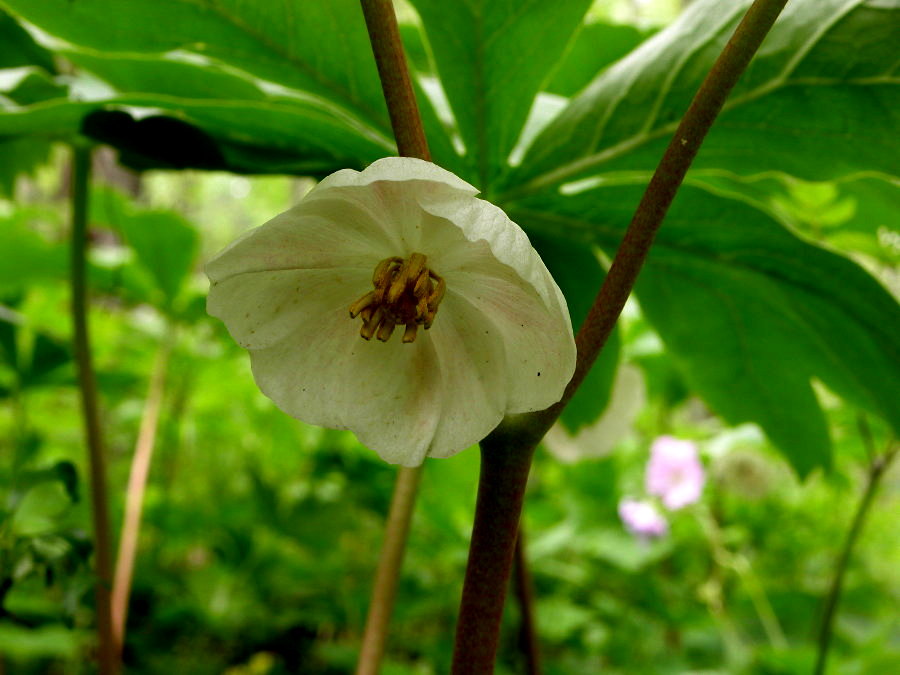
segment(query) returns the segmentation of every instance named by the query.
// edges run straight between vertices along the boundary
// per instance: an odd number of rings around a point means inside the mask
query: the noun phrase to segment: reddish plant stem
[[[513,582],[520,613],[519,647],[525,661],[525,675],[540,675],[541,671],[540,660],[540,653],[534,608],[534,590],[525,548],[525,536],[523,528],[520,524],[515,547],[515,560]]]
[[[457,630],[452,672],[456,675],[492,673],[498,644],[500,623],[516,538],[521,505],[534,449],[578,388],[603,347],[633,287],[656,234],[681,183],[702,142],[730,92],[788,0],[755,0],[702,84],[668,146],[631,221],[597,297],[576,338],[578,356],[575,372],[561,400],[549,409],[507,420],[482,443],[482,466],[474,526]]]
[[[386,645],[389,625],[422,470],[422,466],[412,468],[402,467],[398,470],[374,583],[356,671],[357,675],[374,675],[379,672]],[[427,160],[431,159],[407,65],[391,0],[361,0],[362,9],[398,149],[398,155]]]
[[[86,274],[87,228],[91,156],[89,148],[77,146],[73,148],[73,159],[71,257],[71,304],[74,350],[84,423],[85,441],[88,449],[92,514],[94,537],[96,615],[98,634],[98,662],[101,675],[113,675],[119,671],[118,650],[112,631],[111,607],[112,561],[104,448],[100,420],[96,381],[92,363],[88,321],[88,304]]]
[[[393,5],[391,0],[360,0],[376,64],[398,149],[398,155],[427,160],[431,159],[400,36]]]

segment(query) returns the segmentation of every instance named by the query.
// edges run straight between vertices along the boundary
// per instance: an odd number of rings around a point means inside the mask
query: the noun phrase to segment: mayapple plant
[[[237,342],[250,351],[253,374],[261,390],[288,414],[315,425],[354,431],[360,441],[389,462],[416,467],[427,457],[448,457],[483,439],[508,414],[543,410],[559,400],[574,371],[576,350],[565,299],[523,231],[498,208],[474,196],[477,190],[451,173],[425,161],[411,158],[384,158],[363,171],[343,170],[326,177],[296,206],[234,242],[206,266],[210,282],[208,313],[222,319]]]
[[[826,425],[809,382],[814,377],[857,405],[897,422],[896,398],[884,375],[896,361],[896,302],[850,263],[792,236],[754,195],[761,172],[813,180],[848,180],[856,171],[890,173],[895,155],[873,140],[889,131],[891,103],[893,53],[889,47],[896,0],[792,0],[785,20],[743,82],[675,207],[646,270],[648,251],[707,132],[787,0],[695,2],[681,20],[599,74],[567,57],[590,0],[557,3],[413,2],[421,21],[418,78],[409,78],[390,0],[361,0],[386,104],[382,103],[356,0],[321,3],[156,0],[117,7],[108,0],[1,0],[45,35],[61,39],[61,56],[110,85],[107,93],[60,85],[53,65],[12,69],[0,104],[0,135],[114,142],[140,168],[167,166],[324,177],[299,205],[243,237],[209,263],[209,309],[249,351],[254,375],[262,390],[284,411],[307,422],[349,430],[388,461],[412,467],[483,440],[479,492],[454,653],[454,672],[491,672],[532,452],[589,372],[640,274],[642,308],[671,351],[684,359],[692,386],[731,422],[758,421],[803,475],[831,458]],[[109,619],[110,560],[99,415],[90,377],[82,377],[94,501],[101,673],[115,673],[121,645]],[[647,469],[646,492],[671,511],[699,499],[704,476],[694,449],[677,441],[660,438]],[[80,372],[91,375],[85,278],[89,149],[76,152],[73,195],[73,314]],[[624,500],[621,517],[639,536],[658,536],[667,526],[654,501]],[[470,181],[526,227],[535,242],[546,236],[545,258],[585,322],[574,340],[565,299],[521,229],[466,182]],[[525,120],[546,117],[547,94],[573,96],[540,131]],[[602,247],[613,263],[573,265],[563,256]],[[416,106],[414,86],[439,83],[447,101],[423,97],[424,126]],[[606,278],[589,310],[598,283],[581,283],[591,270]],[[878,460],[869,473],[874,487],[886,464]],[[556,66],[574,82],[552,84]],[[827,653],[828,614],[819,652]]]

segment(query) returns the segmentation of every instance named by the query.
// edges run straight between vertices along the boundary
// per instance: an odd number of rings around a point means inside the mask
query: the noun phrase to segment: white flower
[[[507,414],[544,409],[559,400],[574,370],[575,348],[565,299],[522,230],[498,208],[474,196],[477,190],[452,174],[428,162],[407,158],[386,158],[359,172],[344,169],[324,179],[296,206],[234,242],[209,263],[206,270],[211,282],[208,313],[223,320],[235,340],[249,350],[254,377],[261,390],[288,414],[312,424],[353,431],[361,442],[390,462],[414,466],[428,456],[447,457],[483,439]]]

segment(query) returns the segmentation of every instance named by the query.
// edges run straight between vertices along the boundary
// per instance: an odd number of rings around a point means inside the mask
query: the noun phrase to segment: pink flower
[[[652,502],[626,497],[619,502],[618,511],[620,518],[631,533],[642,538],[651,538],[665,536],[668,531],[668,522]]]
[[[670,510],[676,510],[699,501],[705,481],[704,469],[699,459],[696,445],[692,441],[681,440],[668,436],[662,436],[655,440],[651,449],[651,456],[646,469],[646,489],[649,494],[660,497],[665,507]]]

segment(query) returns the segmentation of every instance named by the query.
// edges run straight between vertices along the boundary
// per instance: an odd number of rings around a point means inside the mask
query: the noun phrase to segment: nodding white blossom
[[[360,172],[344,169],[325,178],[297,205],[235,241],[206,265],[211,284],[207,307],[210,314],[223,320],[234,339],[249,351],[253,375],[260,389],[289,415],[319,426],[352,430],[362,442],[388,461],[414,467],[428,456],[447,457],[481,440],[508,414],[542,410],[559,400],[575,368],[575,347],[565,299],[523,231],[497,207],[475,197],[477,190],[451,173],[423,160],[387,157]]]
[[[626,527],[632,534],[645,539],[666,536],[669,528],[667,520],[652,502],[626,497],[619,502],[618,511],[620,518]]]
[[[696,444],[691,441],[677,439],[670,436],[661,436],[654,441],[651,448],[651,456],[646,469],[645,486],[648,493],[660,497],[665,507],[670,510],[676,510],[696,502],[700,499],[705,481],[705,472],[699,458]]]

